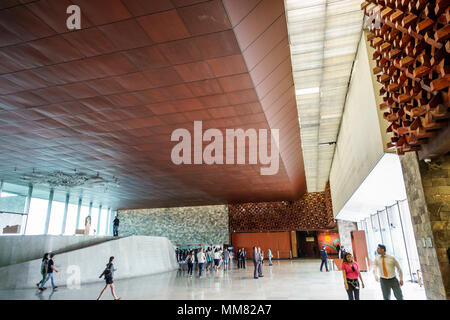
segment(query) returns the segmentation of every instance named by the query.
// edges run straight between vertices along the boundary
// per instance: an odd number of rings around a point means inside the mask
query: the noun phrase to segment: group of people
[[[380,282],[384,300],[389,300],[392,290],[397,300],[403,300],[401,286],[403,286],[403,275],[402,270],[397,260],[393,256],[386,254],[386,247],[380,243],[377,248],[378,255],[374,262],[373,273],[377,282]],[[218,271],[222,265],[226,271],[232,260],[232,253],[227,249],[224,250],[220,247],[214,248],[208,247],[205,253],[202,247],[197,252],[190,250],[184,257],[184,253],[177,249],[176,253],[178,258],[183,258],[188,267],[188,275],[192,277],[194,264],[198,262],[199,277],[202,277],[202,272],[205,265],[207,270],[213,270]],[[342,263],[342,270],[344,282],[344,286],[350,300],[359,300],[360,292],[360,288],[365,286],[358,264],[355,262],[351,253],[345,252]],[[55,262],[56,253],[45,253],[42,259],[40,270],[42,278],[36,285],[41,292],[45,290],[45,285],[49,279],[54,291],[58,288],[54,282],[53,272],[58,272]],[[116,294],[113,280],[114,276],[114,257],[112,256],[106,266],[99,278],[104,277],[106,284],[102,290],[97,300],[100,300],[107,288],[110,287],[114,300],[120,300]],[[262,268],[264,261],[264,253],[260,247],[253,247],[253,252],[252,259],[254,266],[254,280],[263,277]],[[237,254],[238,268],[245,268],[246,252],[244,248],[238,250]],[[328,256],[323,245],[321,252],[322,263],[319,270],[322,271],[323,265],[327,266],[327,260]],[[269,266],[272,266],[272,254],[269,248],[268,253]],[[399,275],[400,279],[399,281],[396,276],[396,269]]]
[[[393,256],[386,254],[386,248],[383,244],[379,244],[377,248],[378,255],[375,260],[373,266],[373,273],[377,282],[380,282],[383,298],[385,300],[389,300],[391,295],[392,290],[397,300],[403,300],[403,296],[401,288],[403,285],[403,275],[402,270],[397,260]],[[364,288],[365,286],[363,279],[359,270],[359,266],[354,260],[352,254],[348,252],[344,252],[342,256],[342,269],[345,289],[348,295],[348,300],[359,300],[360,288]],[[328,273],[327,260],[328,256],[325,249],[325,245],[320,252],[322,263],[321,261],[320,272],[323,266],[324,264]],[[397,270],[400,280],[397,279],[396,274],[396,270]]]
[[[41,292],[45,290],[45,285],[49,279],[51,283],[53,291],[57,290],[58,286],[55,285],[54,281],[53,272],[60,272],[56,269],[55,258],[56,254],[52,252],[53,253],[45,253],[43,257],[41,262],[40,271],[42,278],[36,285]],[[114,268],[114,257],[110,256],[108,264],[107,262],[106,267],[102,273],[99,277],[100,278],[104,277],[106,284],[99,296],[96,300],[100,300],[107,288],[110,287],[114,300],[118,300],[122,299],[116,296],[115,290],[113,278],[114,278],[114,273],[117,269]]]
[[[262,271],[262,267],[264,262],[264,253],[261,249],[260,247],[253,247],[253,255],[252,259],[254,264],[254,279],[259,279],[257,278],[263,277]],[[272,266],[272,254],[270,249],[269,248],[268,253],[269,266]]]
[[[204,252],[203,248],[197,249],[188,250],[186,249],[182,250],[177,248],[175,251],[176,253],[177,261],[180,265],[180,269],[184,271],[184,264],[188,267],[187,273],[191,278],[193,273],[194,265],[197,263],[199,271],[199,277],[203,276],[202,275],[203,270],[205,267],[205,271],[217,271],[223,266],[223,270],[228,270],[230,265],[233,258],[233,253],[227,249],[224,250],[220,247],[208,247]]]

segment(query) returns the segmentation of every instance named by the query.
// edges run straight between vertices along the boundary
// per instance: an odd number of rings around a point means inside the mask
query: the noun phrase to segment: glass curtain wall
[[[70,203],[69,202],[67,216],[66,225],[64,233],[66,235],[73,235],[75,234],[76,224],[77,213],[78,205]]]
[[[26,235],[44,235],[49,203],[50,188],[32,188],[32,196],[30,201],[29,214],[25,214],[27,199],[30,188],[27,186],[4,183],[0,183],[0,235],[23,234],[24,230]],[[74,194],[69,197],[65,227],[63,226],[64,222],[66,191],[55,191],[51,205],[50,218],[48,228],[48,235],[74,235],[77,229],[85,230],[85,220],[89,213],[89,200],[83,200],[80,209],[80,214],[77,226],[78,207],[79,195]],[[109,211],[107,206],[103,206],[101,210],[100,221],[100,230],[98,230],[99,208],[100,204],[96,204],[91,211],[91,222],[90,235],[106,235]],[[11,229],[19,231],[12,233]],[[15,225],[19,228],[14,229]]]
[[[393,255],[398,261],[402,269],[404,275],[404,279],[417,282],[417,274],[420,270],[420,266],[414,234],[407,200],[402,200],[374,214],[358,223],[358,227],[365,231],[369,255],[370,260],[374,260],[378,254],[376,252],[378,244],[385,244],[387,254]]]

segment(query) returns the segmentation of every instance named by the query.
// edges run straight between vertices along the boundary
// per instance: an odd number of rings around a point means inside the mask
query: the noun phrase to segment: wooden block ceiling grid
[[[386,131],[393,134],[387,147],[396,149],[397,154],[403,154],[409,151],[419,151],[421,145],[425,144],[447,126],[450,117],[449,106],[450,66],[449,67],[450,37],[450,1],[446,0],[375,0],[362,2],[361,7],[366,15],[374,17],[379,16],[381,21],[379,27],[374,24],[368,37],[371,46],[376,50],[373,57],[377,65],[373,71],[377,76],[377,80],[384,86],[379,90],[384,102],[380,106],[380,110],[386,110],[383,117],[391,123]]]
[[[121,187],[106,194],[102,191],[82,188],[72,190],[115,208],[129,208],[207,204],[240,201],[257,201],[296,198],[305,191],[304,175],[298,129],[294,94],[287,42],[283,1],[220,1],[69,0],[25,1],[12,0],[0,2],[0,142],[2,146],[0,174],[6,182],[18,182],[21,175],[35,170],[49,172],[56,170],[97,173],[108,178],[115,176],[120,179]],[[282,128],[280,139],[280,172],[273,176],[260,176],[260,165],[230,166],[174,166],[170,160],[170,134],[176,127],[192,130],[193,120],[202,120],[205,128]],[[69,32],[65,27],[66,7],[77,3],[82,9],[82,30]]]

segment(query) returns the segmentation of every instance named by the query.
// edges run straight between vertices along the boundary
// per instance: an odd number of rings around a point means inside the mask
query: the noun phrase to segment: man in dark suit
[[[260,255],[256,247],[253,247],[253,253],[252,258],[254,265],[254,278],[257,279],[258,279],[258,270],[260,262]]]
[[[241,266],[242,262],[241,264],[242,258],[241,254],[241,250],[240,248],[237,252],[237,267],[238,269],[242,267]]]
[[[245,248],[242,248],[241,253],[242,260],[241,263],[241,267],[245,269],[246,267],[246,253]]]
[[[325,246],[322,246],[322,250],[320,252],[321,260],[320,271],[322,272],[323,265],[325,265],[326,269],[326,272],[330,271],[328,269],[327,261],[328,257],[327,253],[325,249]]]
[[[340,251],[341,247],[339,243],[337,243],[336,247],[336,249],[337,253],[339,259],[340,257]]]

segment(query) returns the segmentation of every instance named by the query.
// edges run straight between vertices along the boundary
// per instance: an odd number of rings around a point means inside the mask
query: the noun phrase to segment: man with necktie
[[[380,281],[381,287],[382,292],[384,300],[389,300],[391,295],[391,288],[394,293],[395,298],[398,300],[403,300],[401,286],[403,286],[403,274],[399,264],[397,260],[392,256],[386,254],[386,248],[383,244],[379,244],[377,250],[379,256],[375,259],[373,272],[375,276],[376,281]],[[397,279],[395,270],[396,268],[399,275],[400,281]]]

